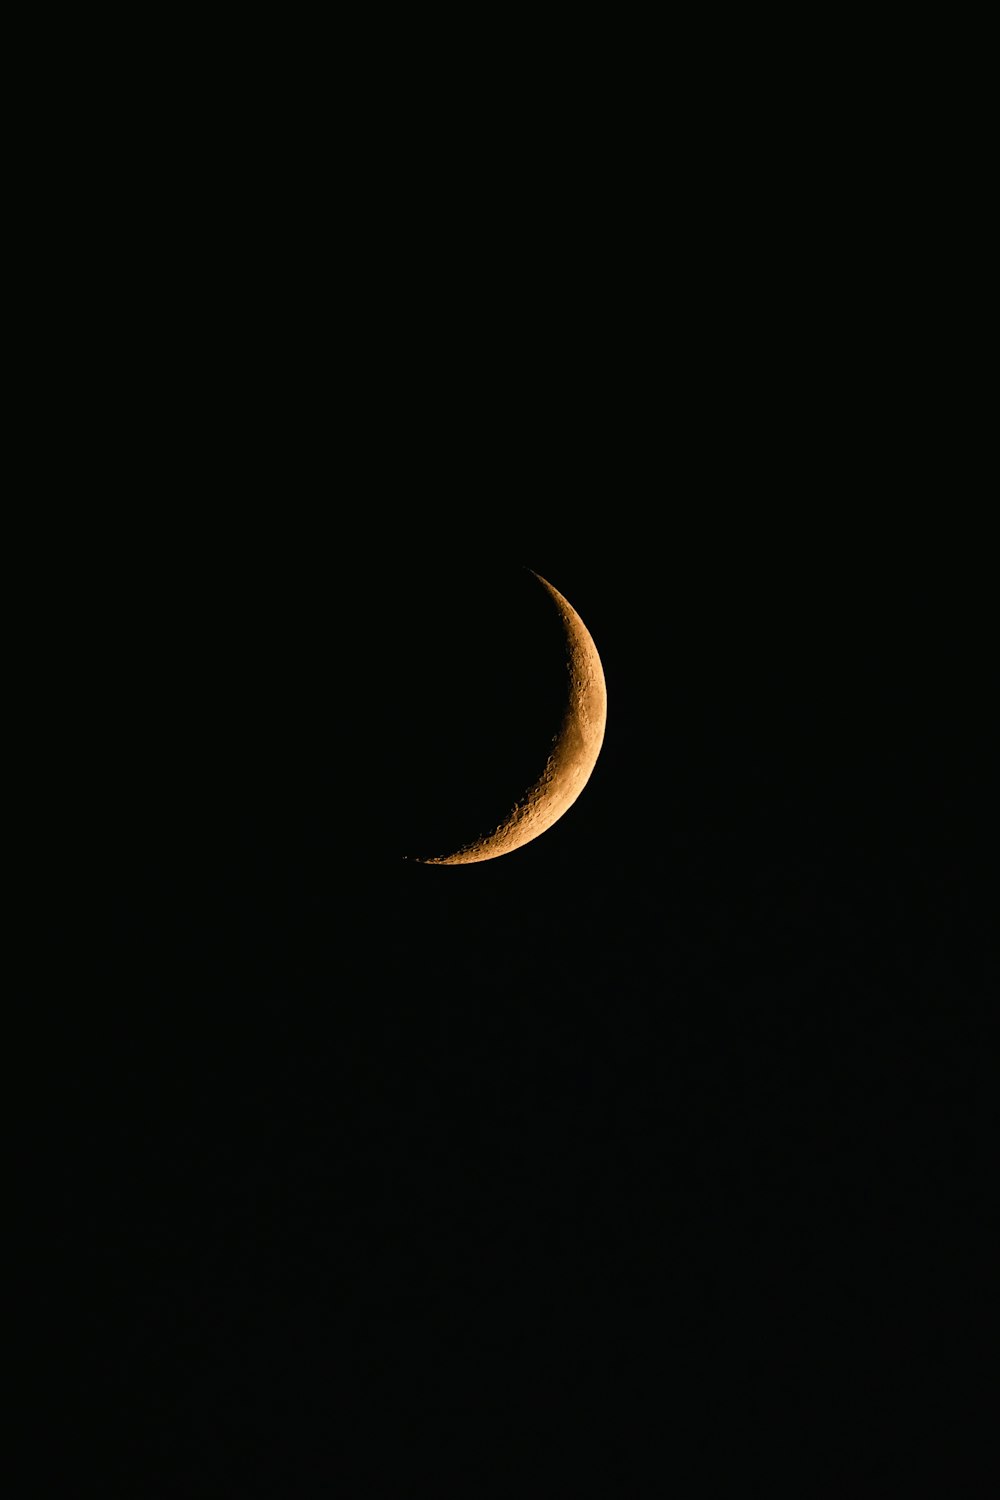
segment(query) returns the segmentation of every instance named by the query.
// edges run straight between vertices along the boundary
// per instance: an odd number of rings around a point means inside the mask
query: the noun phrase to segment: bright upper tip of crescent
[[[574,804],[588,782],[601,751],[605,733],[607,713],[607,692],[602,665],[594,641],[579,615],[559,591],[544,578],[534,573],[557,608],[563,629],[567,683],[567,699],[563,719],[542,772],[536,781],[527,789],[500,825],[449,855],[418,860],[422,864],[451,865],[478,863],[512,852],[546,832]]]

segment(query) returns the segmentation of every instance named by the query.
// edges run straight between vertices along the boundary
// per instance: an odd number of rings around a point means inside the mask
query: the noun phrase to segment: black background
[[[282,233],[259,207],[275,199],[258,156],[246,200],[209,191],[162,231],[142,184],[164,182],[147,141],[109,271],[109,209],[92,186],[80,210],[98,249],[52,302],[70,411],[38,444],[41,483],[58,475],[81,500],[13,552],[29,708],[18,717],[31,836],[22,871],[34,945],[27,1004],[37,1071],[24,1154],[41,1188],[38,1319],[48,1463],[139,1496],[493,1494],[728,1494],[788,1477],[800,1495],[913,1493],[938,1459],[954,1493],[983,1493],[995,1358],[983,1265],[994,1208],[995,988],[991,703],[995,614],[983,524],[964,520],[967,403],[956,413],[899,202],[887,198],[878,162],[843,182],[820,131],[787,157],[700,117],[661,157],[578,149],[503,183],[482,155],[439,198],[335,180],[323,209],[284,159]],[[547,576],[579,610],[601,651],[610,692],[607,742],[584,796],[545,837],[501,861],[453,870],[404,861],[479,832],[519,786],[551,729],[553,640],[525,568]],[[400,179],[425,183],[398,142]]]

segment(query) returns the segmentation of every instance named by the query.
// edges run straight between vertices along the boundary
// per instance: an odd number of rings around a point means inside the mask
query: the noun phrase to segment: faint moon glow
[[[540,575],[534,574],[551,598],[559,614],[563,632],[568,688],[565,714],[541,774],[519,799],[507,817],[493,830],[446,856],[422,859],[420,863],[438,865],[461,865],[489,860],[514,851],[546,832],[575,803],[591,776],[603,745],[607,714],[607,693],[602,665],[594,641],[579,615],[562,595]]]

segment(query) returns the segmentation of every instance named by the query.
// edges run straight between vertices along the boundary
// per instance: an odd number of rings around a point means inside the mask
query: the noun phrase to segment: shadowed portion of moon
[[[607,711],[607,694],[602,664],[592,637],[575,609],[556,588],[538,574],[532,574],[543,590],[558,619],[564,680],[562,715],[541,771],[490,831],[465,842],[450,854],[419,858],[420,864],[459,865],[482,862],[508,854],[539,837],[569,810],[586,786],[600,753],[604,739]]]

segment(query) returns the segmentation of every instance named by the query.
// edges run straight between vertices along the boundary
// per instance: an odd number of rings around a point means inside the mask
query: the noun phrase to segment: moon
[[[510,853],[539,837],[555,824],[577,800],[592,774],[604,742],[607,715],[607,691],[602,664],[594,641],[576,610],[555,587],[533,570],[529,570],[547,593],[559,615],[563,638],[567,688],[564,714],[542,772],[517,801],[505,819],[491,831],[445,856],[417,859],[418,863],[433,865],[465,865],[490,860]]]

